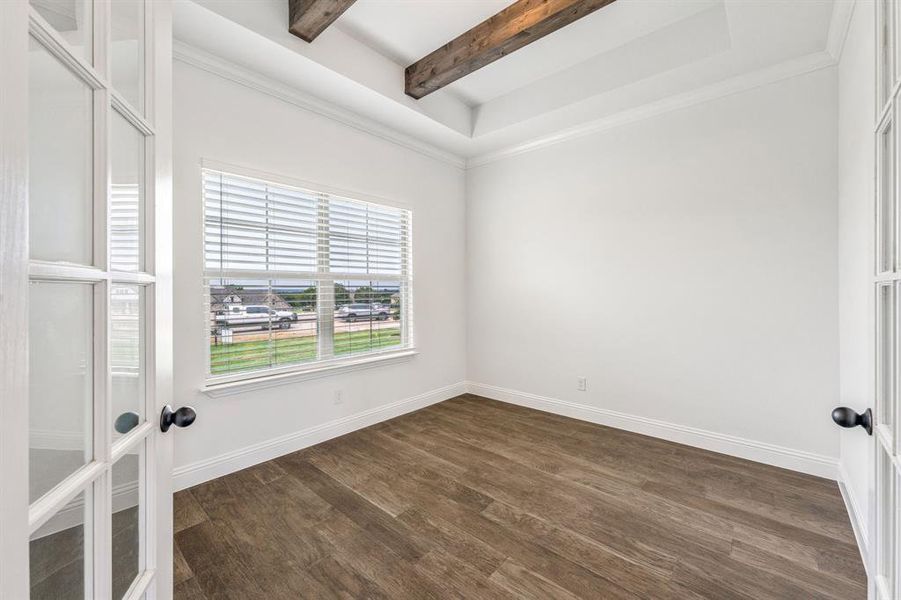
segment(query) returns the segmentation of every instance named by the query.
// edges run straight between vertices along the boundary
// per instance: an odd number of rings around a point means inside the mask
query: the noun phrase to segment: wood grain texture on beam
[[[311,42],[339,17],[343,12],[353,4],[356,0],[289,0],[289,31],[307,42]]]
[[[599,9],[610,4],[615,0],[519,0],[405,69],[405,91],[407,95],[419,99]]]

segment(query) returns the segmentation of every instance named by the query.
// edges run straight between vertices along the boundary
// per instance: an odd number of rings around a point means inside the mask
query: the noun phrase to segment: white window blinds
[[[343,273],[383,274],[402,275],[405,262],[404,250],[407,244],[407,215],[405,211],[337,198],[329,202],[329,224],[328,229],[330,266],[332,271]]]
[[[319,199],[315,194],[212,171],[204,171],[205,221],[205,245],[206,267],[223,271],[240,270],[317,272],[317,247]]]
[[[361,354],[395,351],[412,347],[411,211],[207,169],[203,170],[205,281],[210,322],[210,376],[219,377],[262,370],[290,369],[311,363],[337,361]]]

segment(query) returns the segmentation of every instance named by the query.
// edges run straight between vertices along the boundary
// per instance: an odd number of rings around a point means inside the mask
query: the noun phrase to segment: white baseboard
[[[31,540],[39,539],[83,524],[85,520],[85,511],[84,496],[80,493],[54,515],[31,536]],[[140,492],[138,482],[132,481],[112,487],[112,511],[115,513],[138,505]]]
[[[86,444],[86,439],[89,435],[82,431],[66,431],[39,429],[29,429],[29,448],[36,449],[66,451],[79,451],[84,452]]]
[[[466,392],[466,382],[460,382],[412,397],[394,402],[246,447],[221,455],[175,468],[173,474],[173,489],[178,491],[325,441],[425,407],[454,397]]]
[[[865,569],[869,571],[869,541],[867,524],[863,519],[859,504],[854,494],[853,489],[848,483],[848,474],[843,463],[839,462],[838,469],[839,475],[838,482],[841,494],[847,509],[853,530]]]
[[[787,469],[835,480],[838,478],[838,459],[795,449],[639,416],[577,403],[475,382],[467,382],[467,390],[471,393],[492,399],[620,429]]]

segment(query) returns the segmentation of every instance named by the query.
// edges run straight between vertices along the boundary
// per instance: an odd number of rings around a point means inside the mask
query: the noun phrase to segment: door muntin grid
[[[89,308],[81,301],[81,318],[73,317],[79,326],[89,328],[86,345],[66,374],[80,384],[86,398],[75,437],[44,432],[29,436],[54,450],[77,445],[80,458],[32,494],[29,512],[32,553],[33,596],[72,597],[140,597],[144,595],[152,579],[153,559],[148,551],[155,543],[146,508],[147,474],[152,471],[153,423],[154,401],[148,385],[152,359],[152,327],[154,278],[149,257],[153,250],[149,217],[152,213],[153,127],[143,115],[146,108],[148,39],[152,3],[139,0],[88,1],[87,31],[77,39],[90,41],[90,52],[69,42],[74,37],[58,23],[48,23],[45,9],[33,1],[30,18],[32,53],[71,82],[80,82],[88,104],[81,105],[89,133],[78,189],[84,200],[74,217],[85,224],[72,245],[54,247],[53,229],[64,230],[73,220],[46,207],[55,198],[66,198],[66,187],[50,191],[39,188],[45,181],[33,181],[30,187],[45,201],[40,219],[32,218],[32,231],[52,233],[38,237],[45,244],[31,254],[31,288],[88,290]],[[111,86],[113,56],[112,11],[125,5],[140,4],[136,64],[138,83],[122,94]],[[81,584],[60,592],[40,569],[59,536],[66,535],[77,540]],[[137,146],[127,164],[112,165],[114,123]],[[113,535],[124,520],[131,525],[125,558],[113,554]],[[53,121],[53,94],[45,96],[47,126],[60,126],[70,122],[59,112]],[[45,330],[37,342],[52,348],[66,332],[59,326]],[[55,139],[31,134],[28,143],[37,152]],[[135,415],[121,432],[114,422],[125,411]],[[55,406],[49,402],[47,414],[31,422],[51,423]],[[51,358],[34,350],[30,362]],[[56,296],[43,301],[53,308]]]
[[[901,250],[899,246],[899,165],[897,124],[899,105],[899,85],[898,80],[899,48],[897,43],[899,12],[896,0],[879,0],[875,5],[876,16],[877,116],[874,131],[876,165],[875,230],[874,306],[875,318],[875,407],[876,427],[874,432],[875,452],[875,542],[872,562],[876,595],[881,600],[901,597],[901,554],[899,550],[899,483],[901,476],[898,430],[901,371],[899,367],[899,343],[901,299]]]

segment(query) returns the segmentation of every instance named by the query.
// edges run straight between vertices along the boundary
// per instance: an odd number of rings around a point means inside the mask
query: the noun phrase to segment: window
[[[347,198],[286,185],[205,169],[203,173],[205,216],[205,279],[209,333],[209,382],[228,382],[266,375],[344,364],[375,355],[387,355],[412,348],[411,211]]]

